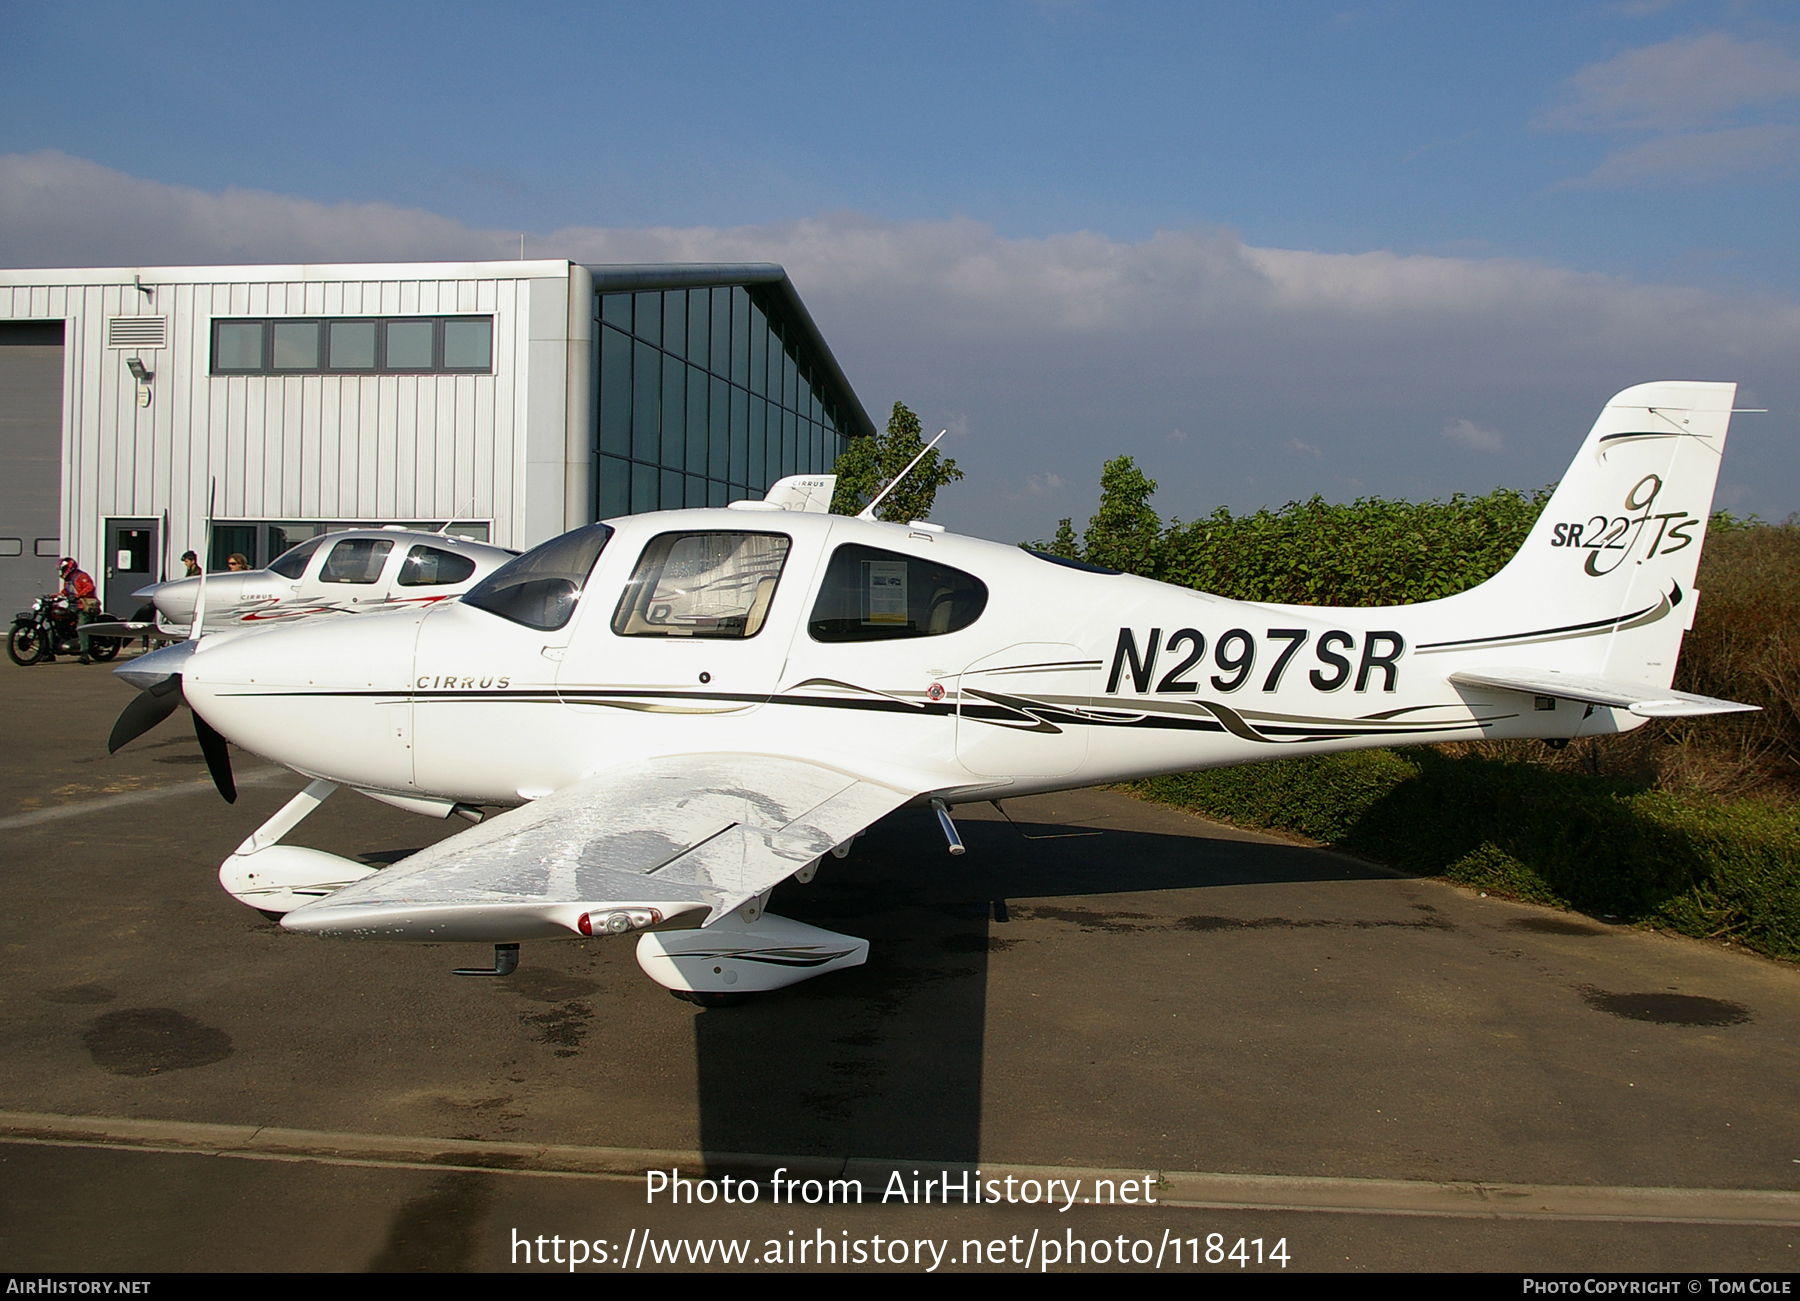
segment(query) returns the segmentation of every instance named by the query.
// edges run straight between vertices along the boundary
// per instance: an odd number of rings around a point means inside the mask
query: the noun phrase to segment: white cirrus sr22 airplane
[[[250,630],[278,622],[427,605],[461,594],[518,553],[460,537],[390,527],[319,534],[287,550],[264,568],[177,579],[142,587],[132,595],[154,606],[156,620],[89,625],[89,635],[183,639],[191,637],[196,616],[202,617],[204,633]]]
[[[862,963],[868,943],[763,912],[773,886],[811,875],[885,814],[907,804],[935,807],[952,853],[961,851],[949,810],[956,805],[1186,770],[1362,747],[1503,738],[1561,739],[1624,732],[1654,718],[1750,708],[1671,690],[1736,386],[1662,381],[1630,388],[1608,403],[1519,553],[1488,583],[1440,601],[1384,608],[1293,607],[1235,601],[911,524],[824,514],[829,478],[784,479],[762,502],[625,517],[577,529],[508,562],[454,602],[201,639],[180,663],[149,655],[117,670],[147,689],[122,715],[114,740],[130,740],[187,700],[220,790],[231,789],[226,739],[315,779],[222,865],[224,888],[295,932],[351,939],[493,943],[497,975],[514,969],[521,941],[635,934],[642,969],[683,998],[717,1003]],[[508,808],[383,870],[278,841],[339,785],[435,816]]]

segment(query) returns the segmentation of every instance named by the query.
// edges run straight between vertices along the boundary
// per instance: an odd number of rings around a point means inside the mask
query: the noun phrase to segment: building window
[[[216,375],[367,374],[493,374],[493,320],[492,316],[324,319],[214,319],[212,373]]]
[[[597,398],[598,506],[602,518],[661,509],[714,506],[763,495],[770,484],[787,474],[830,472],[848,440],[850,425],[805,355],[799,337],[776,302],[743,285],[597,295]]]

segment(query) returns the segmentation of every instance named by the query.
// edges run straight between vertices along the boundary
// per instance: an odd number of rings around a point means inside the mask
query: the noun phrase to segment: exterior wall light
[[[126,358],[127,368],[137,383],[137,406],[144,407],[150,406],[151,396],[150,383],[154,376],[137,357]]]

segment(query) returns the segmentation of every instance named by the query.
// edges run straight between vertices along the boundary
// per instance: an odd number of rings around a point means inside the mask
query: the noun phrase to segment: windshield
[[[290,580],[298,580],[302,575],[308,561],[313,554],[327,539],[322,535],[301,543],[285,552],[267,566],[271,571]]]
[[[585,581],[614,530],[606,524],[593,524],[552,539],[496,570],[462,597],[462,603],[534,629],[548,631],[563,628],[574,614]]]

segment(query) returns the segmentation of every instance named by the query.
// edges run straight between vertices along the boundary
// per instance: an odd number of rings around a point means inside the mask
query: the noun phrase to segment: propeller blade
[[[196,712],[193,716],[196,734],[209,772],[219,793],[229,803],[235,803],[237,796],[226,739]]]
[[[108,740],[108,753],[113,753],[152,729],[170,716],[179,706],[182,700],[180,674],[171,674],[147,687],[127,705],[116,721]]]

